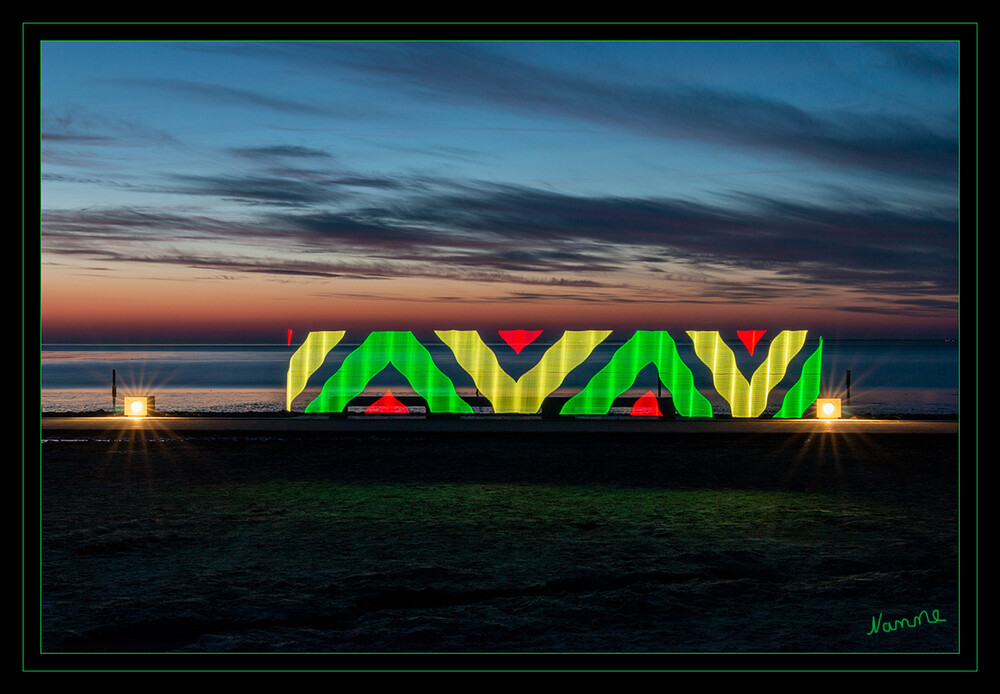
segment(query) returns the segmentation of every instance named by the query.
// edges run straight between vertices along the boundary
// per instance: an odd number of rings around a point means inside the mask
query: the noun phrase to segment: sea
[[[157,411],[164,413],[279,413],[286,410],[286,381],[290,358],[298,345],[232,344],[148,345],[42,344],[39,376],[42,413],[121,412],[124,395],[153,395]],[[960,349],[958,340],[823,340],[821,397],[841,397],[847,416],[912,415],[955,416],[959,415]],[[302,392],[291,404],[290,412],[303,412],[307,404],[318,394],[324,382],[359,343],[346,341],[336,346]],[[622,342],[609,341],[598,346],[588,360],[567,375],[557,394],[570,395],[579,391]],[[516,379],[535,364],[550,344],[540,341],[517,354],[503,342],[488,343],[507,372]],[[715,414],[726,415],[729,406],[715,391],[709,370],[697,359],[690,344],[678,341],[678,351],[694,373],[696,386],[712,403]],[[459,367],[446,345],[427,340],[426,344],[436,364],[451,378],[460,396],[477,395],[472,378]],[[372,379],[362,395],[379,397],[389,390],[396,396],[414,395],[411,385],[396,369],[389,367]],[[820,343],[809,339],[789,366],[785,379],[772,390],[765,416],[778,410],[783,394],[799,375],[802,362]],[[748,379],[767,354],[769,343],[766,339],[758,343],[752,356],[741,347],[735,350],[741,371]],[[638,374],[632,389],[624,395],[637,397],[648,391],[664,394],[654,367],[650,364]]]

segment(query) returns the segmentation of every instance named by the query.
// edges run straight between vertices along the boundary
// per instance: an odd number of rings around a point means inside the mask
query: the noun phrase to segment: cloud
[[[114,142],[113,138],[101,135],[64,133],[43,132],[41,138],[42,140],[47,142],[96,145],[97,144],[108,144]]]
[[[256,175],[178,175],[171,176],[176,185],[167,191],[186,195],[211,196],[238,201],[248,204],[287,206],[309,206],[321,203],[331,203],[342,199],[346,196],[333,186],[299,177],[295,178],[280,176]]]
[[[378,43],[374,44],[269,46],[268,50],[314,65],[333,64],[376,78],[375,82],[418,98],[452,104],[487,104],[528,112],[566,117],[656,138],[683,139],[746,148],[841,166],[877,171],[904,177],[926,177],[952,181],[957,178],[959,146],[958,132],[939,132],[917,118],[878,112],[815,110],[759,94],[684,84],[653,87],[602,80],[518,61],[488,46],[471,43]],[[930,59],[917,50],[903,45],[892,54],[898,62],[947,75],[947,61]]]
[[[203,193],[288,206],[238,220],[147,209],[52,211],[43,213],[43,237],[46,253],[88,253],[107,258],[108,248],[128,247],[130,259],[221,270],[321,277],[431,277],[461,282],[571,284],[581,287],[636,286],[651,282],[696,288],[699,296],[749,301],[840,286],[874,296],[906,296],[933,300],[958,294],[958,212],[953,207],[898,209],[867,200],[837,199],[802,203],[746,193],[713,203],[664,198],[632,198],[567,195],[525,187],[486,185],[414,190],[386,205],[350,206],[355,201],[323,186],[284,181],[283,186],[255,178],[206,177],[188,182]],[[210,244],[221,250],[211,255],[162,249],[166,243],[179,244],[186,239]],[[247,259],[247,247],[268,257]],[[343,198],[347,205],[320,209]],[[655,262],[657,273],[646,269]]]
[[[737,203],[712,204],[670,199],[571,196],[528,188],[484,186],[474,192],[419,198],[393,210],[395,218],[415,227],[428,226],[472,234],[484,244],[501,239],[527,253],[590,242],[601,247],[611,260],[627,255],[632,260],[643,248],[665,260],[756,270],[771,269],[826,280],[841,280],[847,272],[856,280],[877,277],[902,281],[926,281],[951,284],[958,265],[958,209],[916,209],[908,211],[876,207],[836,206],[836,199],[824,204],[791,202],[763,196],[741,195]]]
[[[889,57],[893,67],[901,69],[919,77],[947,81],[956,81],[960,74],[960,69],[957,51],[952,55],[946,52],[931,50],[936,47],[932,44],[926,44],[899,42],[887,42],[874,45]]]
[[[57,111],[48,107],[44,110],[42,116],[41,139],[44,144],[53,146],[64,145],[80,145],[107,146],[120,145],[124,143],[165,144],[173,145],[177,142],[173,136],[165,130],[154,128],[126,119],[111,119],[98,115],[78,106],[74,106]]]
[[[327,115],[327,110],[309,103],[290,99],[269,96],[253,90],[230,87],[218,84],[171,78],[132,78],[119,80],[125,86],[140,87],[173,92],[210,102],[239,107],[253,106],[283,113],[310,115]]]
[[[295,145],[270,145],[272,146],[248,147],[235,147],[228,150],[235,155],[255,160],[269,160],[277,158],[327,158],[331,157],[330,153],[318,149]]]
[[[852,313],[916,317],[937,316],[949,314],[957,314],[959,307],[958,299],[936,299],[932,298],[910,299],[897,299],[890,297],[876,301],[874,304],[866,303],[851,304],[846,302],[840,309]]]

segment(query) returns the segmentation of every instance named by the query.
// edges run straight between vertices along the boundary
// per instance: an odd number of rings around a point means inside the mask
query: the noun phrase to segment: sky
[[[40,43],[40,302],[42,342],[284,342],[289,328],[299,342],[310,330],[557,329],[669,330],[805,329],[826,337],[957,337],[959,325],[959,43],[850,41],[359,42],[51,41]]]

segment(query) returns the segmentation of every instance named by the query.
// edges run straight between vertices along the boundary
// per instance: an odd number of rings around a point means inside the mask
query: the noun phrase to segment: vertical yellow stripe
[[[309,378],[319,367],[324,361],[329,352],[345,335],[347,331],[318,331],[309,333],[306,339],[291,357],[286,382],[286,410],[291,411],[292,401],[304,390]]]

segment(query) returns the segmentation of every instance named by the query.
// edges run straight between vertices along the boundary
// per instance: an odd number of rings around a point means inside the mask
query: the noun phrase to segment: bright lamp
[[[819,419],[841,419],[841,398],[820,398],[816,400],[816,417]]]
[[[126,396],[124,400],[124,412],[125,416],[136,417],[146,417],[154,408],[154,396]]]

